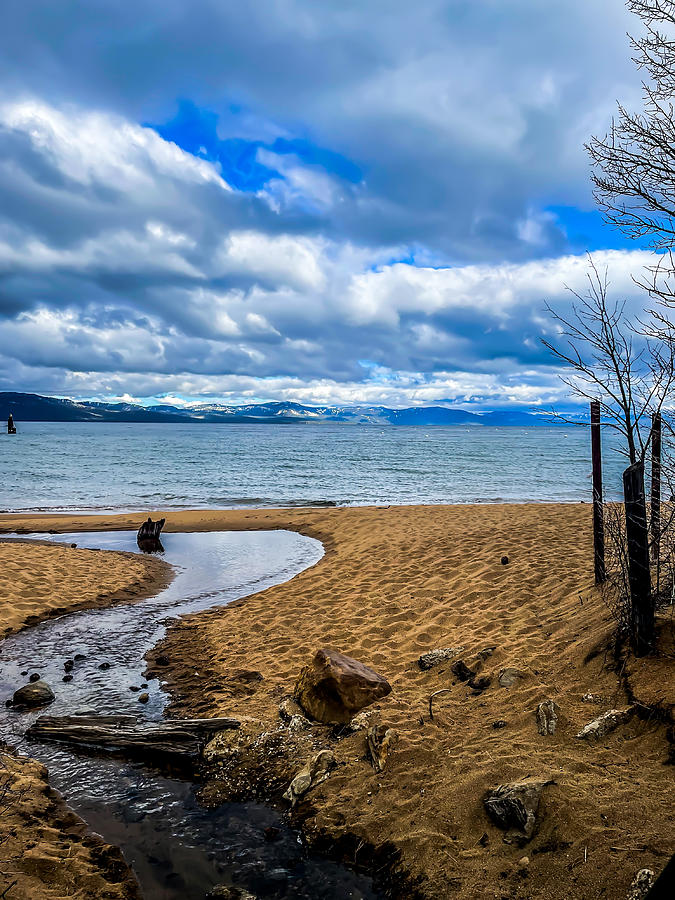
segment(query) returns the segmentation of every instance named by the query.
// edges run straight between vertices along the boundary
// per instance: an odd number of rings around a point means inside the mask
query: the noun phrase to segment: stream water
[[[330,861],[307,854],[297,834],[285,826],[278,813],[260,804],[226,804],[212,811],[199,806],[192,782],[127,760],[76,753],[57,744],[28,743],[23,734],[37,715],[133,714],[159,720],[168,699],[157,681],[148,681],[149,702],[143,707],[134,688],[143,686],[144,654],[162,638],[169,618],[217,606],[287,580],[318,561],[324,553],[320,543],[289,531],[162,535],[166,560],[176,568],[176,578],[157,596],[135,604],[77,612],[50,620],[5,639],[0,646],[0,699],[5,700],[36,671],[49,683],[57,697],[47,709],[24,714],[0,705],[0,727],[7,742],[47,765],[52,783],[93,830],[121,848],[140,882],[145,900],[202,900],[211,888],[220,883],[235,884],[262,898],[307,898],[373,900],[376,896],[368,879]],[[100,550],[136,550],[135,532],[93,532],[37,537]],[[78,655],[70,683],[63,683],[64,662]],[[272,825],[280,831],[276,841],[265,841],[265,829]]]

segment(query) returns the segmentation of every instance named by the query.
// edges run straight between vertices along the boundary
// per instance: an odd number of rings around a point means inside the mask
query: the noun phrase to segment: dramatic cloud
[[[594,249],[596,264],[608,267],[615,289],[638,300],[631,278],[650,257],[600,228],[592,210],[583,142],[606,127],[617,97],[630,104],[639,92],[624,33],[631,25],[619,0],[573,1],[559,8],[531,0],[474,3],[425,0],[410,7],[380,2],[313,3],[308,0],[256,0],[252,4],[141,0],[135,4],[35,2],[8,4],[0,47],[0,388],[90,395],[273,397],[321,401],[408,403],[446,399],[479,405],[538,404],[560,397],[560,386],[538,338],[552,326],[543,314],[544,301],[566,303],[565,284],[583,290],[586,248]]]

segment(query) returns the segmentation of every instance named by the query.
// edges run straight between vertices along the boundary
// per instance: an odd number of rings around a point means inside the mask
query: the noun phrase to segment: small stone
[[[464,651],[462,646],[457,648],[452,648],[436,649],[428,652],[420,656],[418,660],[418,665],[421,670],[426,671],[443,663],[448,661]]]
[[[156,665],[165,667],[170,665],[170,661],[167,655],[163,654],[159,654],[155,659],[155,663]]]
[[[635,713],[635,708],[631,706],[624,709],[613,709],[604,713],[586,725],[576,736],[579,739],[597,739],[603,737],[631,719]]]
[[[627,896],[627,900],[644,900],[654,884],[655,874],[652,870],[645,868],[639,871],[631,884],[629,892]]]
[[[142,689],[144,689],[148,688],[148,684],[146,683],[142,683],[141,686]]]
[[[598,695],[595,695],[591,693],[585,693],[581,698],[582,702],[597,703],[602,703],[602,697]]]
[[[526,674],[517,669],[512,667],[507,667],[500,671],[498,680],[500,687],[509,688],[519,680],[525,677]]]
[[[503,555],[501,558],[501,564],[503,565],[507,565],[509,562],[509,558],[507,555]]]
[[[67,674],[62,677],[62,681],[66,683],[70,682],[73,680],[73,676],[71,674]]]
[[[13,696],[12,700],[14,707],[35,708],[50,704],[55,698],[51,689],[47,683],[41,680],[36,680],[16,690]]]
[[[256,896],[243,889],[229,885],[220,885],[211,889],[206,896],[206,900],[257,900]]]
[[[334,754],[328,750],[322,750],[308,761],[305,765],[295,776],[283,796],[295,806],[299,799],[311,789],[325,781],[336,764]]]
[[[129,690],[133,692],[139,692],[141,689],[137,686],[135,686],[131,685],[133,686],[129,686]]]
[[[32,673],[29,678],[29,682],[33,683],[39,681],[41,677],[39,673]]]
[[[67,673],[72,671],[74,667],[74,660],[67,660],[64,664],[64,669]]]
[[[489,658],[491,657],[496,649],[496,645],[492,645],[483,649],[477,653],[477,657],[481,662],[485,662]]]
[[[279,704],[279,716],[285,723],[290,723],[294,717],[300,716],[304,718],[304,712],[300,706],[291,696],[288,696],[283,698]]]
[[[397,742],[398,738],[397,734],[393,729],[389,729],[382,725],[375,725],[368,729],[366,736],[366,751],[376,773],[383,772],[386,767],[390,751]]]
[[[469,668],[463,660],[458,660],[451,666],[451,670],[458,679],[463,682],[469,681],[476,677],[477,673]]]
[[[77,653],[76,655],[75,653],[74,660],[77,661],[82,661],[86,659],[85,655],[81,653]]]
[[[75,543],[71,543],[70,546],[71,549],[73,549],[77,548],[77,544]]]
[[[496,730],[506,727],[508,723],[507,722],[506,720],[497,720],[492,723],[492,728]]]
[[[539,704],[536,711],[536,717],[539,735],[553,735],[556,730],[558,719],[558,708],[553,700],[547,699]]]
[[[505,839],[525,843],[531,839],[535,831],[537,814],[543,789],[554,781],[534,778],[526,778],[521,781],[500,785],[486,794],[484,804],[489,817],[501,828],[508,829]]]
[[[481,693],[491,685],[491,677],[489,676],[473,677],[468,683],[469,687],[477,694]]]
[[[99,670],[105,671],[109,669],[110,669],[110,663],[106,662],[103,662],[98,666]]]
[[[25,677],[29,675],[28,670],[25,670],[20,673],[22,677]]]
[[[149,694],[145,692],[138,694],[138,702],[145,704],[149,701]]]

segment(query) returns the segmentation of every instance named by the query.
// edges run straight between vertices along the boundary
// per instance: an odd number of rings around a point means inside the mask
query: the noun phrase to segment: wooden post
[[[603,505],[602,470],[600,424],[600,402],[595,400],[590,402],[591,428],[592,458],[593,490],[593,526],[595,583],[600,584],[606,581]]]
[[[661,440],[662,426],[661,415],[659,411],[652,416],[651,455],[651,523],[652,555],[658,566],[660,551],[661,505]]]
[[[651,650],[654,633],[654,612],[652,602],[648,538],[644,484],[644,466],[641,461],[628,467],[623,474],[623,479],[630,589],[631,597],[631,640],[633,650],[636,656],[643,656]]]

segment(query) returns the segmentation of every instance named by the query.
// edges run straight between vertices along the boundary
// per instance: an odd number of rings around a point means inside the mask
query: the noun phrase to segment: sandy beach
[[[399,739],[385,772],[376,775],[364,756],[363,732],[333,740],[324,727],[311,736],[314,743],[331,742],[338,769],[295,810],[311,844],[325,848],[338,845],[352,863],[367,865],[385,857],[405,897],[613,898],[625,896],[636,872],[645,866],[659,872],[675,849],[672,771],[664,721],[638,716],[596,744],[576,738],[581,728],[603,711],[627,705],[626,673],[616,674],[606,642],[613,623],[593,583],[589,505],[512,505],[167,512],[167,531],[192,531],[290,528],[323,541],[325,556],[317,565],[288,582],[226,607],[189,617],[171,629],[160,651],[168,656],[173,715],[233,715],[246,720],[248,731],[267,734],[279,726],[279,699],[292,692],[299,671],[320,647],[334,648],[369,665],[391,682],[393,693],[369,708],[369,721],[394,728]],[[489,788],[530,775],[552,780],[543,795],[538,832],[526,847],[506,842],[484,811],[483,798]],[[137,527],[142,515],[1,517],[2,530],[67,531]],[[481,650],[493,648],[480,673],[491,678],[490,686],[478,695],[453,675],[448,664],[421,672],[418,657],[434,648],[463,648],[459,657],[472,666]],[[113,588],[130,590],[144,579],[128,558],[106,570],[102,552],[86,570],[90,595],[119,599]],[[59,571],[73,550],[39,547],[40,574],[50,582],[50,603],[66,607]],[[537,705],[548,698],[558,704],[560,720],[555,735],[539,735],[535,719]],[[661,718],[672,715],[672,666],[661,663]],[[257,670],[263,677],[243,691],[234,689],[231,676],[239,670]],[[20,619],[41,614],[39,598],[30,609],[30,583],[24,581]],[[499,686],[503,669],[518,670],[511,687]],[[440,689],[450,689],[436,698],[433,721],[429,716],[429,695]],[[640,665],[640,683],[649,673]],[[218,797],[217,777],[210,794]]]

